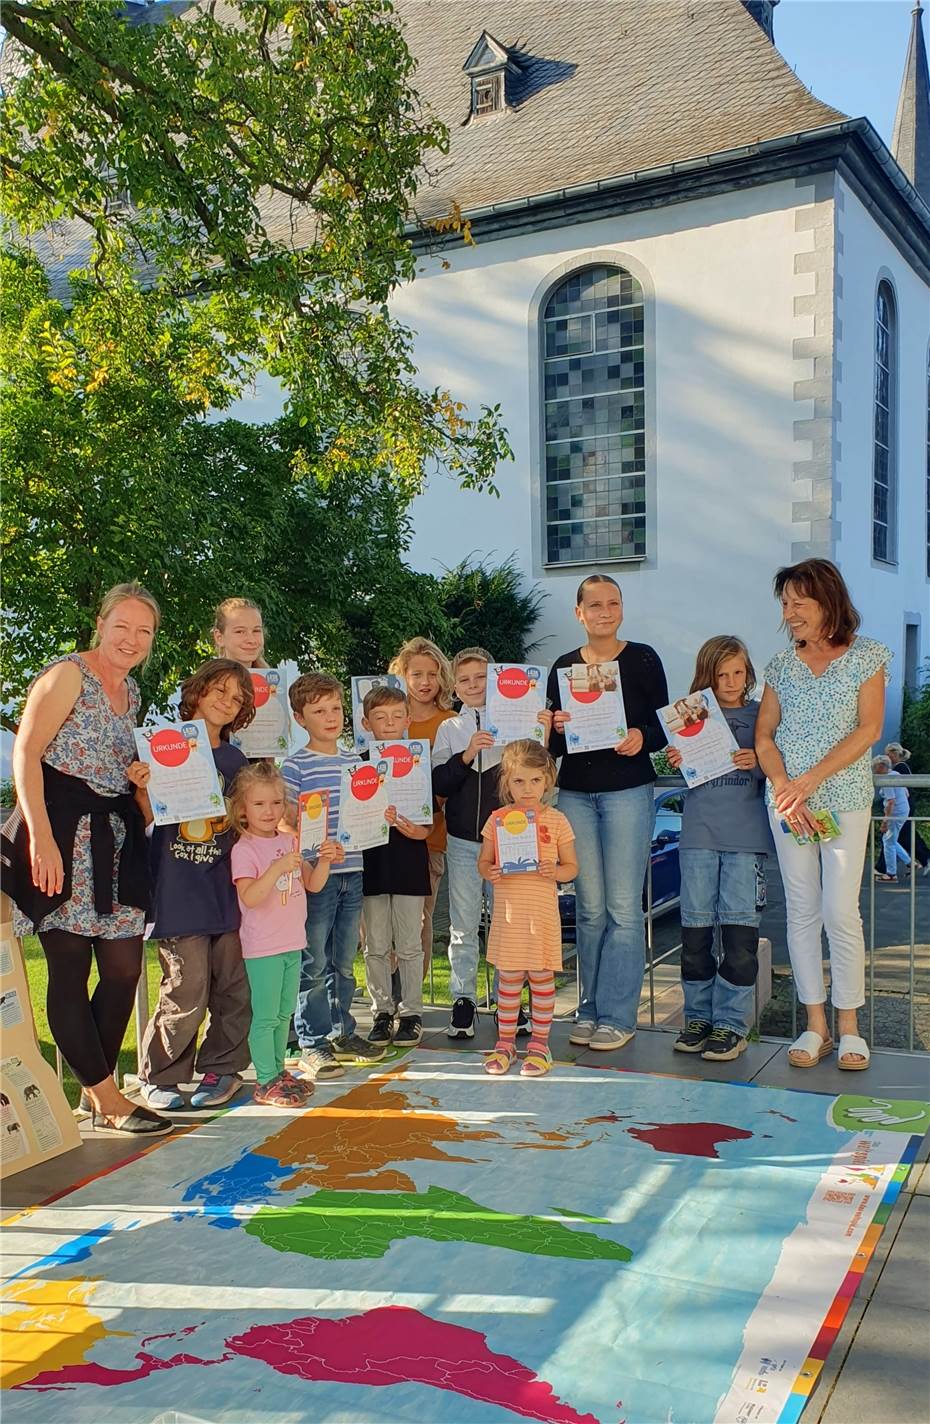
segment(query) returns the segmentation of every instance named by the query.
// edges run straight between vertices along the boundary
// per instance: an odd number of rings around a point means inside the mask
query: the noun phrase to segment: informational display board
[[[78,1126],[53,1068],[43,1059],[37,1039],[20,941],[13,932],[11,901],[5,894],[0,896],[0,1174],[4,1179],[79,1146],[81,1141]]]

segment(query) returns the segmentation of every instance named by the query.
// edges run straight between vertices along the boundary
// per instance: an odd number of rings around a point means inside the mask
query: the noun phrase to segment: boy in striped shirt
[[[342,862],[334,863],[324,889],[308,896],[306,943],[302,956],[295,1024],[300,1046],[300,1070],[318,1079],[342,1076],[344,1062],[373,1062],[384,1056],[385,1050],[356,1034],[356,1021],[350,1010],[355,989],[354,957],[359,944],[362,906],[362,852],[347,852]],[[281,768],[289,805],[295,813],[301,793],[325,790],[329,793],[329,827],[334,828],[338,819],[342,768],[356,763],[358,757],[338,745],[344,729],[343,685],[333,676],[316,673],[300,676],[288,690],[295,721],[309,733],[307,747],[285,760]]]

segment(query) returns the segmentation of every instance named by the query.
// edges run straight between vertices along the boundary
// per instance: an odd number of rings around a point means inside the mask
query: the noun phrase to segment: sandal
[[[852,1034],[843,1034],[840,1038],[837,1065],[839,1069],[849,1071],[861,1071],[867,1069],[870,1063],[870,1049],[862,1037]],[[863,1061],[843,1061],[850,1059],[852,1055],[856,1055]]]
[[[258,1104],[290,1109],[298,1109],[305,1105],[306,1097],[299,1087],[294,1087],[286,1082],[282,1074],[265,1084],[257,1084],[253,1094],[253,1101]]]
[[[501,1076],[506,1074],[516,1059],[516,1052],[515,1047],[499,1042],[493,1050],[484,1057],[484,1071],[493,1076]]]
[[[811,1068],[815,1066],[824,1058],[834,1051],[834,1043],[829,1036],[825,1039],[814,1030],[805,1030],[788,1050],[788,1060],[792,1067]]]
[[[553,1062],[549,1049],[530,1044],[520,1069],[520,1076],[531,1077],[538,1077],[543,1076],[551,1070]]]

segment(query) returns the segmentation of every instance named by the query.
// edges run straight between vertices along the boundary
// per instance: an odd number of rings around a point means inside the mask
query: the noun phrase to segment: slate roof
[[[892,139],[892,153],[926,203],[930,204],[930,73],[928,67],[927,51],[922,28],[922,7],[918,0],[912,12],[912,25]]]
[[[417,211],[426,218],[447,212],[453,200],[464,210],[587,183],[833,124],[846,117],[814,97],[796,76],[739,0],[395,0],[395,8],[418,66],[414,82],[425,104],[449,126],[452,147],[446,160],[431,160],[432,180],[421,190]],[[509,50],[521,73],[508,78],[508,110],[469,121],[470,85],[462,67],[484,29]]]

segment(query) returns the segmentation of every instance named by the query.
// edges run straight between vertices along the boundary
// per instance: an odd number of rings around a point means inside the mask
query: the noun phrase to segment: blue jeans
[[[645,964],[645,945],[642,892],[650,851],[655,812],[652,784],[617,791],[589,793],[560,789],[558,806],[573,827],[579,869],[575,879],[577,948],[581,980],[581,995],[576,1019],[629,1031],[635,1030]]]
[[[350,1010],[355,989],[354,958],[359,944],[363,878],[361,870],[331,874],[322,890],[308,896],[307,941],[302,953],[295,1025],[301,1049],[315,1047],[330,1038],[353,1033],[357,1023]]]
[[[448,954],[450,963],[450,995],[453,1001],[464,996],[477,1005],[477,974],[479,958],[479,930],[484,902],[485,884],[478,872],[477,863],[481,848],[480,844],[449,835],[447,844],[446,859],[448,875],[450,921],[450,938]],[[490,885],[486,889],[490,899]]]
[[[882,835],[886,873],[893,876],[897,876],[897,863],[899,859],[905,868],[911,863],[911,858],[907,849],[899,842],[898,838],[902,828],[905,824],[906,817],[888,818],[888,831]]]
[[[683,930],[710,929],[720,925],[724,959],[715,972],[700,978],[688,978],[683,971],[684,1021],[701,1020],[746,1036],[754,1018],[756,964],[750,962],[752,956],[741,936],[728,933],[731,927],[745,927],[757,932],[764,898],[766,856],[752,852],[722,852],[706,849],[684,849],[678,852],[681,872],[680,914]],[[708,945],[705,957],[709,970],[714,956]],[[744,982],[735,983],[725,974],[730,964],[732,974]]]

